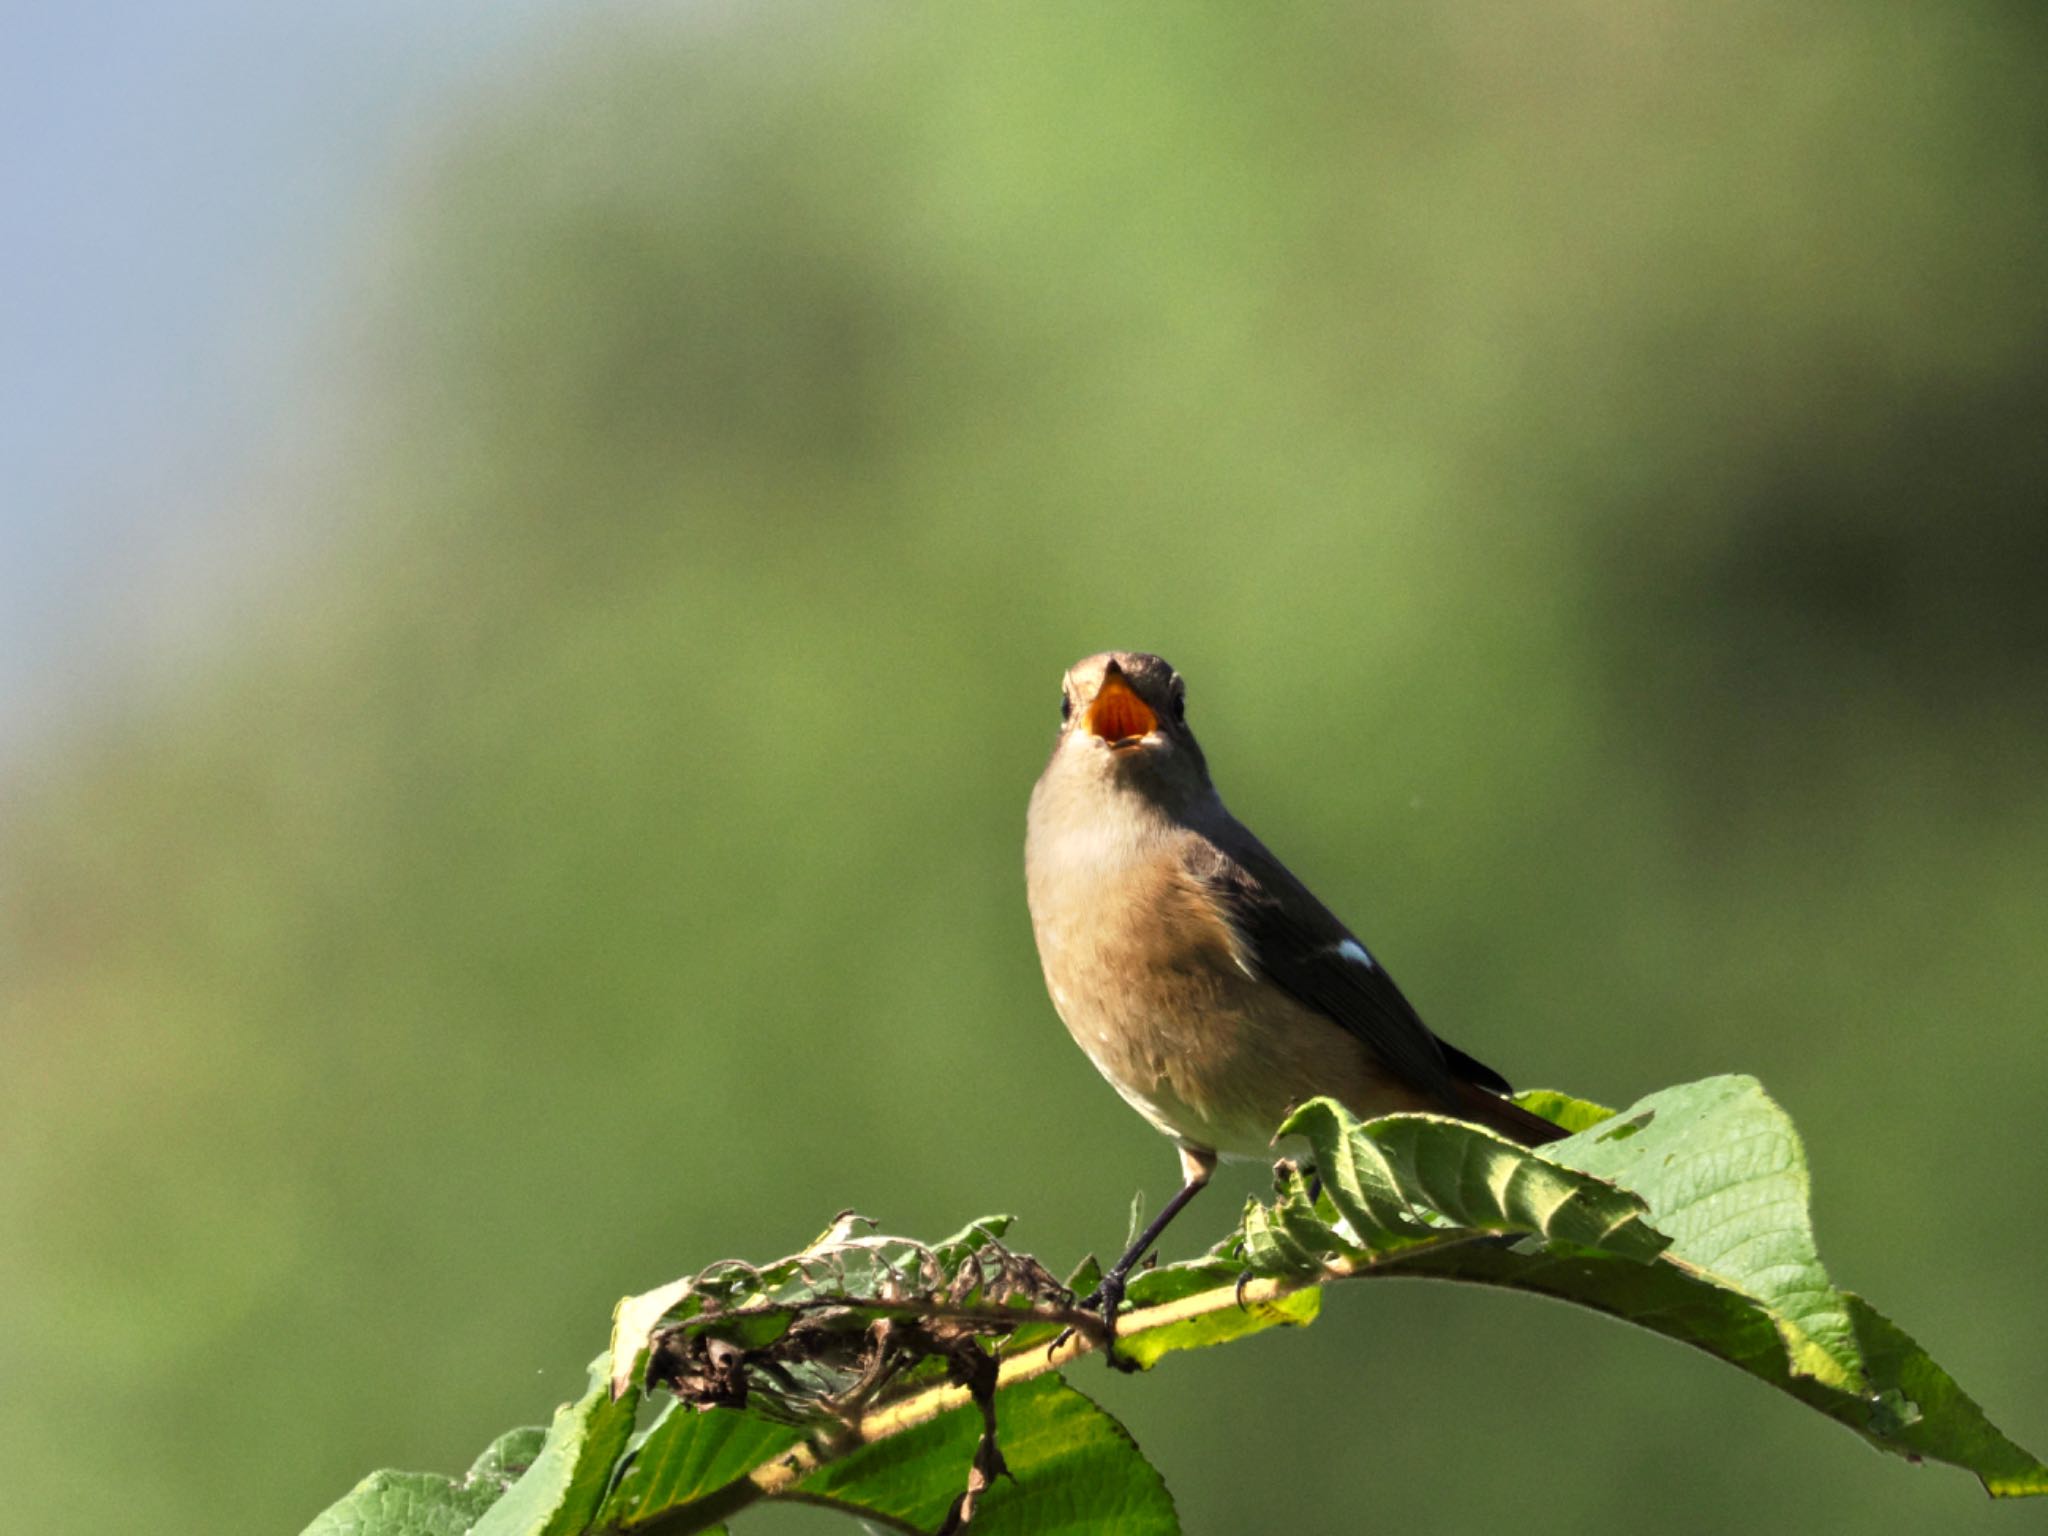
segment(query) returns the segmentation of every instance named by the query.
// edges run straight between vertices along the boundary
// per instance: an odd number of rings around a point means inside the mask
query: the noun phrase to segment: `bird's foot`
[[[1126,1373],[1136,1372],[1141,1367],[1117,1350],[1117,1319],[1124,1300],[1129,1273],[1121,1269],[1114,1269],[1104,1275],[1094,1290],[1076,1303],[1077,1310],[1098,1312],[1103,1326],[1102,1346],[1105,1362],[1114,1369]]]

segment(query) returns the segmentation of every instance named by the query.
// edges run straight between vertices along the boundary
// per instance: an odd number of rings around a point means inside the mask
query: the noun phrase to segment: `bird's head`
[[[1184,681],[1167,661],[1150,653],[1117,651],[1096,654],[1074,664],[1063,677],[1060,734],[1053,757],[1067,760],[1076,771],[1112,777],[1158,791],[1207,789],[1207,765],[1186,722]]]

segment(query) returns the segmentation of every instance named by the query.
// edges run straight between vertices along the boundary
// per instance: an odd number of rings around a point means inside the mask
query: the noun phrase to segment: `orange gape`
[[[1157,728],[1158,721],[1155,712],[1121,677],[1113,674],[1098,693],[1089,711],[1087,725],[1091,733],[1112,743],[1143,737]]]

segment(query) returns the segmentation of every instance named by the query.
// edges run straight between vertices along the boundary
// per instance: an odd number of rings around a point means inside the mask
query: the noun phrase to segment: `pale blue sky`
[[[206,556],[251,509],[246,477],[264,471],[268,438],[295,428],[279,418],[302,393],[309,344],[361,256],[358,222],[381,216],[412,145],[430,141],[466,101],[591,9],[562,0],[365,0],[352,6],[188,0],[180,5],[71,3],[10,6],[0,69],[0,417],[0,762],[59,720],[90,712],[95,695],[123,673],[167,607],[204,608],[214,562]]]

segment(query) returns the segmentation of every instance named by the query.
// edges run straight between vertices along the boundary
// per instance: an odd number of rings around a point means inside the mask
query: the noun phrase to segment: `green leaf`
[[[1668,1240],[1644,1221],[1645,1202],[1606,1181],[1565,1168],[1492,1132],[1463,1121],[1432,1115],[1390,1116],[1361,1123],[1333,1099],[1315,1099],[1302,1106],[1280,1127],[1280,1134],[1300,1134],[1309,1140],[1325,1192],[1351,1228],[1349,1240],[1375,1253],[1391,1253],[1420,1242],[1439,1240],[1449,1228],[1472,1234],[1518,1234],[1579,1244],[1647,1263],[1663,1250]]]
[[[1321,1291],[1311,1286],[1265,1297],[1236,1286],[1252,1276],[1314,1277],[1340,1261],[1370,1261],[1441,1241],[1453,1233],[1527,1235],[1598,1245],[1642,1263],[1657,1256],[1666,1240],[1643,1224],[1644,1203],[1605,1182],[1549,1164],[1528,1150],[1466,1122],[1435,1116],[1401,1116],[1361,1122],[1332,1100],[1314,1100],[1297,1111],[1281,1129],[1308,1138],[1325,1186],[1321,1198],[1312,1202],[1300,1173],[1289,1168],[1272,1205],[1250,1204],[1234,1242],[1211,1256],[1142,1273],[1133,1279],[1128,1296],[1135,1312],[1224,1287],[1237,1288],[1231,1302],[1164,1326],[1129,1329],[1119,1336],[1119,1352],[1147,1368],[1168,1353],[1223,1343],[1277,1326],[1309,1324],[1320,1313]]]
[[[465,1475],[464,1482],[473,1485],[494,1484],[501,1492],[519,1478],[539,1457],[545,1444],[547,1432],[542,1426],[523,1426],[502,1434],[480,1455]]]
[[[974,1536],[1053,1536],[1114,1531],[1121,1536],[1170,1536],[1180,1528],[1163,1481],[1115,1418],[1054,1374],[1003,1389],[996,1397],[999,1444],[1011,1475],[996,1482],[982,1497],[970,1528]],[[822,1467],[797,1487],[795,1498],[926,1531],[937,1529],[963,1488],[982,1429],[979,1413],[970,1405],[941,1415]]]
[[[313,1520],[303,1536],[461,1536],[497,1501],[538,1455],[546,1433],[535,1426],[508,1431],[489,1446],[460,1481],[435,1473],[381,1471],[371,1474],[340,1500]]]
[[[1767,1313],[1783,1339],[1794,1372],[1846,1391],[1864,1390],[1863,1362],[1846,1303],[1821,1266],[1811,1228],[1809,1177],[1802,1143],[1790,1120],[1753,1077],[1725,1075],[1651,1094],[1624,1113],[1545,1149],[1545,1157],[1603,1178],[1646,1199],[1656,1227],[1671,1239],[1670,1259],[1750,1298]]]
[[[1581,1131],[1612,1117],[1615,1113],[1613,1109],[1554,1090],[1536,1089],[1522,1091],[1513,1096],[1515,1102],[1570,1132]]]
[[[970,1223],[960,1231],[934,1245],[933,1252],[941,1268],[949,1272],[954,1271],[971,1256],[986,1249],[992,1241],[1002,1238],[1017,1218],[1007,1214],[997,1214],[982,1217]]]
[[[1810,1405],[1891,1454],[1943,1462],[1974,1473],[1994,1497],[2048,1494],[2048,1467],[2006,1438],[1986,1419],[1981,1410],[1915,1342],[1860,1298],[1844,1292],[1870,1386],[1867,1392],[1846,1391],[1794,1372],[1774,1321],[1748,1298],[1671,1264],[1638,1265],[1588,1252],[1530,1256],[1487,1247],[1445,1247],[1402,1256],[1383,1272],[1446,1278],[1540,1294],[1599,1310],[1711,1353]]]
[[[739,1410],[714,1408],[699,1411],[672,1401],[636,1447],[599,1512],[597,1525],[628,1528],[716,1494],[801,1441],[803,1429]]]
[[[1258,1274],[1310,1272],[1321,1266],[1329,1252],[1328,1246],[1315,1240],[1321,1235],[1301,1220],[1302,1201],[1284,1196],[1269,1206],[1249,1201],[1241,1225],[1240,1234],[1248,1270]],[[1337,1235],[1332,1228],[1328,1235],[1334,1239]]]
[[[2048,1493],[2048,1468],[2002,1435],[1958,1386],[1906,1335],[1857,1297],[1837,1289],[1821,1266],[1813,1241],[1804,1150],[1788,1118],[1752,1078],[1720,1077],[1655,1093],[1615,1116],[1557,1094],[1536,1106],[1584,1129],[1535,1153],[1512,1147],[1503,1159],[1490,1133],[1427,1116],[1398,1116],[1362,1123],[1320,1100],[1289,1124],[1309,1135],[1325,1178],[1325,1198],[1311,1207],[1302,1190],[1285,1182],[1275,1203],[1248,1214],[1231,1255],[1211,1256],[1192,1267],[1205,1276],[1234,1254],[1282,1275],[1314,1274],[1296,1265],[1339,1210],[1365,1251],[1362,1264],[1324,1256],[1319,1263],[1362,1274],[1440,1277],[1542,1294],[1607,1313],[1712,1353],[1822,1411],[1891,1453],[1946,1462],[1974,1472],[1994,1496]],[[1547,1186],[1530,1164],[1549,1164],[1628,1202],[1637,1218],[1598,1229],[1625,1209],[1581,1187]],[[1468,1239],[1516,1229],[1532,1234],[1520,1244]]]
[[[1802,1143],[1790,1120],[1753,1078],[1728,1075],[1654,1093],[1610,1121],[1545,1149],[1559,1160],[1604,1176],[1650,1200],[1653,1221],[1673,1238],[1671,1265],[1720,1290],[1711,1312],[1699,1303],[1634,1297],[1624,1316],[1728,1359],[1833,1417],[1888,1452],[1952,1464],[1975,1473],[1994,1497],[2048,1493],[2048,1468],[2006,1438],[1959,1387],[1912,1339],[1858,1296],[1836,1289],[1819,1260],[1811,1226],[1809,1177]]]
[[[1323,1296],[1318,1288],[1305,1287],[1275,1299],[1237,1299],[1179,1322],[1120,1333],[1117,1344],[1119,1355],[1145,1369],[1167,1354],[1222,1344],[1279,1326],[1305,1326],[1319,1315]],[[1134,1278],[1128,1294],[1135,1310],[1155,1307],[1205,1292],[1235,1287],[1248,1274],[1245,1265],[1200,1260],[1159,1268]]]
[[[1171,1500],[1120,1424],[1053,1374],[995,1389],[999,1356],[1039,1369],[1024,1351],[1069,1323],[1068,1292],[1033,1258],[1003,1245],[1008,1217],[988,1217],[937,1245],[863,1233],[845,1216],[806,1250],[762,1267],[728,1260],[622,1306],[613,1356],[627,1390],[614,1402],[595,1361],[589,1392],[542,1433],[518,1430],[489,1449],[461,1483],[427,1474],[378,1473],[308,1528],[319,1536],[526,1536],[718,1521],[761,1496],[819,1503],[906,1529],[938,1529],[972,1488],[975,1532],[1175,1531]],[[2048,1467],[2006,1438],[1908,1335],[1827,1276],[1813,1243],[1805,1153],[1789,1120],[1751,1078],[1721,1077],[1659,1092],[1620,1113],[1552,1092],[1524,1100],[1575,1133],[1536,1151],[1454,1118],[1407,1114],[1360,1122],[1329,1100],[1311,1101],[1281,1128],[1311,1143],[1320,1183],[1283,1164],[1274,1200],[1250,1205],[1233,1235],[1206,1256],[1132,1277],[1118,1348],[1137,1364],[1316,1317],[1327,1279],[1390,1275],[1451,1279],[1554,1297],[1633,1323],[1727,1360],[1893,1453],[1970,1469],[1996,1497],[2048,1493]],[[697,1412],[672,1403],[643,1435],[631,1434],[648,1328],[658,1328],[658,1374],[693,1401],[738,1404]],[[819,1454],[844,1448],[855,1424],[879,1436],[803,1476],[809,1458],[776,1466],[810,1431]],[[972,1384],[975,1404],[912,1424],[946,1378]]]
[[[606,1378],[610,1355],[600,1355],[589,1367],[589,1385],[582,1398],[557,1410],[536,1459],[522,1477],[474,1524],[474,1536],[566,1536],[587,1529],[603,1500],[617,1461],[632,1434],[640,1393],[632,1388],[614,1400]]]
[[[1949,1374],[1931,1360],[1915,1341],[1855,1293],[1844,1293],[1875,1396],[1868,1406],[1872,1422],[1854,1427],[1885,1449],[1953,1464],[1975,1472],[1993,1497],[2048,1495],[2048,1467],[1999,1432]],[[1844,1417],[1814,1384],[1799,1381],[1791,1390],[1837,1417]]]
[[[385,1470],[372,1473],[306,1526],[303,1536],[462,1536],[503,1490],[468,1490],[442,1474]]]

